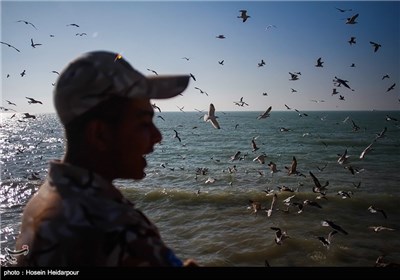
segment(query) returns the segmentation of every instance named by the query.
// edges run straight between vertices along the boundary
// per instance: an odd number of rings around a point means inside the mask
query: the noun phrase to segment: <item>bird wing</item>
[[[218,129],[220,129],[220,126],[215,117],[210,119],[209,119],[214,127]]]
[[[327,239],[330,244],[331,240],[331,239],[334,234],[338,233],[338,231],[334,230],[330,232],[328,236],[328,239]]]
[[[316,187],[320,189],[321,189],[321,185],[319,181],[311,171],[309,173],[313,180]]]
[[[209,109],[208,116],[211,117],[215,117],[215,108],[213,104],[211,103],[209,107]]]
[[[297,165],[297,161],[295,157],[293,156],[292,164],[291,167],[290,171],[293,173],[296,172]]]

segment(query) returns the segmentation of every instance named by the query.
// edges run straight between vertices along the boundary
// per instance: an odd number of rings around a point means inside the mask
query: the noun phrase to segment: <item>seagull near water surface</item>
[[[270,106],[264,113],[260,114],[257,118],[259,120],[265,118],[270,117],[270,112],[272,108],[272,106]]]
[[[323,245],[327,247],[329,250],[330,243],[331,245],[332,236],[337,233],[339,232],[335,230],[334,230],[330,232],[327,238],[319,236],[316,238],[321,241]]]

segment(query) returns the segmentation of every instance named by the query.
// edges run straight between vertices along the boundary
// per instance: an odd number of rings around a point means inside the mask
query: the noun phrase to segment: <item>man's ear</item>
[[[110,126],[104,122],[100,120],[92,120],[87,124],[86,131],[86,138],[89,144],[93,146],[96,150],[103,151],[107,150],[108,147],[111,140],[111,133]]]

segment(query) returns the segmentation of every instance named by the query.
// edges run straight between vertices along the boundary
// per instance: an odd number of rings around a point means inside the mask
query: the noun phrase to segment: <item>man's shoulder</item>
[[[40,215],[44,218],[48,218],[47,216],[54,215],[59,212],[61,205],[60,201],[61,197],[58,192],[53,189],[49,187],[47,179],[39,188],[35,194],[31,197],[26,206],[24,210],[24,215],[35,216]]]

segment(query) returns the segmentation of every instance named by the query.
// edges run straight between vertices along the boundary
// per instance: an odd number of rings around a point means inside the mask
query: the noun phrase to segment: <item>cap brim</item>
[[[190,75],[177,75],[175,76],[156,76],[146,77],[149,86],[147,94],[150,99],[165,99],[173,97],[178,95],[182,93],[187,87],[189,83]]]

